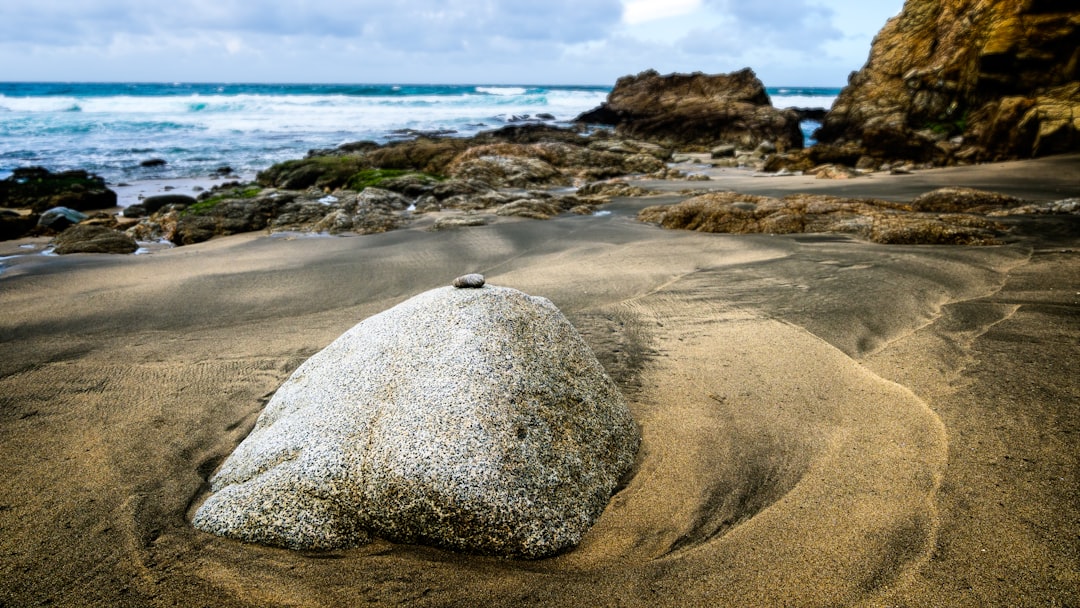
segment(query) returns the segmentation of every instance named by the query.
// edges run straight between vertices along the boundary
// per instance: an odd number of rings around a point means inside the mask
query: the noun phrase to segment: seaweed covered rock
[[[772,142],[780,151],[803,147],[803,136],[799,126],[799,117],[795,112],[774,108],[763,84],[750,68],[727,74],[708,75],[702,73],[661,75],[653,70],[620,78],[606,100],[600,107],[580,115],[576,120],[587,123],[613,125],[619,135],[646,140],[681,149],[708,151],[720,144],[733,144],[744,149],[753,149],[765,141]]]
[[[65,207],[79,211],[111,208],[117,205],[117,194],[112,190],[107,188],[104,179],[82,170],[77,170],[54,173],[42,167],[16,168],[10,177],[0,181],[0,207],[19,208],[28,208],[39,213],[54,207]]]
[[[550,301],[507,288],[485,285],[470,289],[442,288],[426,292],[364,321],[301,365],[273,396],[251,432],[212,478],[212,493],[193,517],[196,528],[236,539],[298,549],[327,549],[359,545],[374,536],[407,543],[425,543],[460,551],[539,558],[561,552],[577,544],[600,515],[622,476],[630,470],[640,437],[621,394],[576,331]]]
[[[1052,0],[908,0],[899,15],[888,22],[876,38],[865,66],[851,77],[815,136],[820,143],[855,142],[870,156],[886,160],[908,160],[946,164],[958,161],[989,161],[1031,157],[1080,149],[1080,7],[1077,3]]]

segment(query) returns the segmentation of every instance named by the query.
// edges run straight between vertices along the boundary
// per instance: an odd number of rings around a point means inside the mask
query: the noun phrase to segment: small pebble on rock
[[[474,289],[483,287],[485,283],[485,278],[482,274],[474,273],[456,278],[453,282],[453,287],[458,288],[467,288]]]

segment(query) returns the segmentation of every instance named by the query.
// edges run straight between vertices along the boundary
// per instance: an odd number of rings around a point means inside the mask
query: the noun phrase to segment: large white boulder
[[[600,515],[621,478],[630,470],[641,438],[622,396],[577,332],[550,301],[507,288],[482,285],[478,288],[443,288],[429,291],[361,322],[300,366],[273,396],[251,432],[212,478],[212,493],[193,517],[196,528],[237,539],[299,549],[327,549],[361,545],[372,535],[401,542],[431,544],[456,550],[534,558],[551,555],[574,546]]]

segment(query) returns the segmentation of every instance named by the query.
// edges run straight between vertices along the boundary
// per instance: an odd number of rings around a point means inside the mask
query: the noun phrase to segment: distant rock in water
[[[852,76],[815,136],[819,142],[860,145],[867,157],[878,160],[909,160],[939,164],[1024,158],[1080,150],[1080,6],[1076,1],[1046,0],[907,0],[901,13],[887,23],[875,39],[866,65]]]
[[[774,108],[763,84],[750,68],[728,74],[708,75],[702,73],[661,75],[653,70],[620,78],[605,102],[599,107],[581,115],[575,120],[586,123],[612,125],[620,135],[652,141],[666,146],[687,150],[707,151],[720,144],[734,144],[743,149],[753,149],[765,141],[770,141],[782,151],[804,146],[797,112]]]
[[[425,543],[460,551],[539,558],[576,546],[604,509],[621,478],[630,470],[641,438],[623,397],[575,330],[550,301],[511,289],[487,285],[466,289],[447,287],[426,292],[362,322],[299,367],[274,395],[251,432],[212,478],[212,494],[193,517],[196,528],[236,539],[298,549],[328,549],[359,545],[375,536],[406,543]]]

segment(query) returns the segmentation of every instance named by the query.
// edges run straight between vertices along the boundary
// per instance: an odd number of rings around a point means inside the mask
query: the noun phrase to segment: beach
[[[682,198],[679,188],[701,188],[702,182],[669,182],[667,196],[615,200],[598,216],[561,216],[549,222],[507,218],[486,226],[431,233],[423,222],[384,234],[350,237],[243,234],[140,256],[24,256],[0,274],[0,406],[4,483],[0,488],[0,605],[356,606],[361,605],[472,606],[1074,605],[1080,602],[1079,414],[1080,392],[1080,226],[1073,216],[1020,218],[1007,244],[990,247],[877,245],[835,235],[739,236],[670,231],[635,221],[637,209]],[[380,541],[354,549],[309,553],[244,544],[195,531],[188,520],[206,494],[208,477],[251,429],[266,400],[298,365],[362,319],[468,272],[483,272],[488,282],[547,297],[567,315],[624,393],[644,438],[632,475],[579,547],[555,558],[534,561],[475,556]],[[1077,156],[845,180],[717,176],[707,185],[769,195],[795,190],[902,200],[941,185],[981,187],[1041,201],[1080,196]]]

